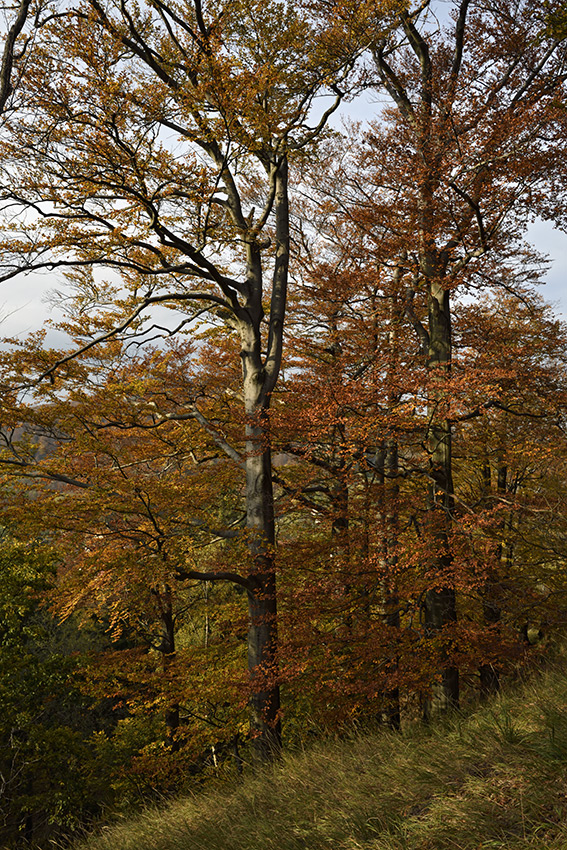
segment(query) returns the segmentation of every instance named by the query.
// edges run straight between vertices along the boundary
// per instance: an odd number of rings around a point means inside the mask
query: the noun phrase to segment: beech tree
[[[565,42],[563,35],[550,33],[538,11],[523,2],[484,3],[467,0],[455,4],[451,22],[438,24],[427,4],[415,13],[401,12],[399,29],[382,40],[371,50],[374,87],[388,98],[368,132],[353,133],[350,144],[334,157],[332,175],[327,184],[319,173],[316,188],[325,187],[320,205],[339,219],[342,215],[357,224],[356,261],[366,252],[367,262],[389,270],[389,280],[397,284],[384,297],[396,292],[404,322],[413,327],[424,367],[423,392],[428,507],[423,526],[429,536],[428,552],[424,552],[423,572],[429,583],[423,603],[425,633],[431,641],[446,648],[439,660],[440,686],[433,701],[444,707],[459,704],[458,668],[451,660],[451,634],[457,615],[453,534],[456,515],[452,445],[455,423],[464,412],[453,370],[452,301],[464,291],[481,301],[499,283],[504,291],[509,284],[509,267],[528,218],[538,214],[560,219],[564,196],[555,190],[560,187],[565,144],[564,115]],[[486,384],[485,405],[496,403]],[[425,700],[425,715],[431,714],[432,699]],[[335,228],[330,240],[341,240],[340,228]]]
[[[139,5],[103,3],[92,0],[51,15],[39,29],[34,46],[34,62],[26,68],[24,101],[3,142],[5,210],[12,223],[1,250],[4,281],[30,270],[65,269],[77,288],[77,303],[83,312],[103,302],[108,311],[94,338],[85,333],[81,346],[138,329],[143,312],[159,304],[183,310],[179,325],[185,328],[204,310],[232,328],[239,338],[246,439],[238,449],[221,440],[224,451],[245,469],[250,564],[237,574],[200,576],[204,579],[233,581],[246,588],[250,607],[249,668],[253,680],[252,733],[259,759],[266,759],[280,747],[274,555],[275,546],[268,410],[280,368],[289,261],[289,166],[297,159],[312,155],[316,141],[343,97],[343,87],[357,55],[379,34],[383,9],[354,3],[353,8],[305,12],[300,6],[278,3],[184,4],[182,8],[166,3]],[[96,268],[119,274],[119,293],[109,298],[109,287]],[[72,354],[47,362],[42,376],[54,376]],[[311,120],[315,98],[325,93],[329,96],[321,116]]]
[[[458,346],[478,376],[484,373],[492,382],[499,401],[482,414],[473,404],[465,421],[456,425],[456,475],[459,495],[478,516],[480,536],[493,541],[485,559],[485,580],[478,590],[487,637],[492,631],[494,654],[479,667],[481,690],[486,694],[497,690],[502,659],[498,657],[498,630],[526,639],[531,628],[549,630],[564,619],[563,556],[561,543],[565,519],[563,507],[561,473],[565,455],[563,419],[565,407],[565,327],[535,293],[524,289],[516,294],[485,301],[481,309],[465,307],[460,311]]]
[[[6,472],[2,517],[23,537],[41,536],[56,540],[60,567],[57,587],[51,595],[51,605],[64,619],[73,614],[89,623],[93,616],[106,625],[115,642],[121,640],[124,632],[137,638],[131,653],[112,652],[98,664],[113,682],[112,665],[120,670],[124,700],[135,713],[150,705],[150,714],[162,713],[168,756],[183,749],[176,768],[178,776],[189,759],[200,758],[207,745],[233,739],[242,722],[242,709],[248,690],[235,666],[243,654],[224,621],[237,621],[234,631],[242,632],[243,607],[236,595],[178,580],[189,571],[219,573],[232,571],[245,550],[244,540],[236,541],[245,519],[238,469],[187,411],[192,398],[205,381],[199,406],[219,432],[221,418],[213,380],[207,380],[204,341],[196,360],[194,346],[184,343],[125,357],[116,340],[94,348],[88,361],[78,357],[68,364],[63,398],[59,381],[41,383],[28,407],[20,399],[11,412],[5,403],[0,464]],[[27,345],[16,353],[3,353],[4,366],[19,364],[19,381],[43,353]],[[104,695],[103,672],[96,677],[98,694]],[[230,555],[218,545],[224,541],[233,545]],[[127,659],[134,665],[129,676],[126,670]],[[178,633],[185,632],[181,648],[178,644]],[[88,381],[88,374],[96,372],[96,382]],[[234,434],[241,423],[230,423]],[[219,632],[226,633],[220,647]]]
[[[323,713],[346,717],[352,711],[384,717],[394,727],[400,726],[397,686],[397,650],[401,637],[397,581],[399,492],[398,445],[421,433],[411,402],[415,360],[412,332],[398,321],[395,295],[384,296],[385,274],[378,274],[357,251],[360,241],[355,228],[325,207],[305,216],[319,235],[311,235],[303,262],[303,281],[290,317],[289,332],[293,337],[290,375],[285,380],[285,406],[275,404],[274,426],[286,435],[285,449],[300,461],[278,471],[278,483],[283,483],[297,512],[317,517],[309,532],[318,545],[318,559],[327,561],[310,581],[326,590],[318,599],[313,588],[313,622],[334,618],[338,628],[313,634],[311,642],[323,641],[319,689]],[[328,675],[331,669],[341,670],[335,678]],[[305,593],[310,580],[307,575],[302,584]],[[327,528],[326,550],[322,537]],[[336,244],[329,245],[333,231]]]
[[[88,0],[40,20],[17,111],[10,115],[2,143],[5,226],[1,264],[5,281],[29,271],[58,270],[72,286],[72,352],[46,351],[40,338],[15,363],[6,391],[17,405],[27,387],[31,420],[47,386],[55,430],[72,413],[76,386],[111,392],[90,354],[106,344],[128,352],[156,337],[195,331],[201,346],[218,334],[219,369],[209,362],[200,380],[186,381],[181,402],[155,410],[144,403],[127,427],[167,429],[176,421],[200,425],[207,447],[223,453],[245,478],[247,555],[239,565],[204,569],[168,549],[178,580],[234,583],[246,592],[249,612],[248,655],[252,710],[252,738],[259,760],[269,759],[281,746],[273,480],[304,509],[326,516],[333,567],[316,589],[331,588],[343,607],[329,614],[324,627],[346,643],[353,637],[353,581],[362,604],[378,587],[381,610],[370,628],[382,663],[402,669],[384,635],[407,638],[405,663],[421,664],[410,685],[426,696],[424,708],[458,705],[457,596],[479,580],[461,520],[452,442],[479,418],[489,418],[501,402],[495,374],[479,379],[455,358],[453,305],[462,291],[479,296],[515,285],[510,271],[527,216],[559,214],[560,194],[550,202],[548,189],[560,174],[564,147],[564,44],[524,2],[461,0],[450,25],[438,28],[427,8],[390,7],[398,22],[395,33],[380,27],[386,8],[349,4],[320,12],[283,4],[171,5],[157,1],[143,6]],[[306,388],[283,446],[313,467],[273,474],[273,399],[281,373],[290,255],[292,203],[302,219],[295,244],[312,247],[309,284],[300,291],[299,321],[314,321],[317,329],[307,345],[305,329],[296,332],[304,362],[293,361],[290,382]],[[389,100],[370,130],[343,138],[324,133],[327,121],[347,91],[355,60],[366,47],[370,55],[365,81]],[[166,488],[188,514],[188,494],[160,469],[152,485],[167,515]],[[230,372],[224,396],[216,408],[202,387]],[[293,186],[324,199],[312,219],[294,195]],[[388,685],[391,723],[398,726],[397,671]],[[107,427],[103,402],[88,418],[89,429]],[[312,119],[320,94],[329,97],[321,118]],[[125,456],[138,450],[130,433],[123,447]],[[172,308],[166,320],[151,312],[159,307]],[[239,360],[242,370],[238,388],[232,379]],[[155,521],[146,503],[143,524]]]

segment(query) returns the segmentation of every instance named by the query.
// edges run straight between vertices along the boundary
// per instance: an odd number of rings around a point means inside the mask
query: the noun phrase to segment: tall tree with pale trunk
[[[26,68],[24,97],[3,144],[3,191],[8,231],[2,246],[2,280],[12,279],[24,271],[50,269],[65,271],[76,287],[76,310],[86,316],[102,304],[108,312],[76,336],[77,351],[46,359],[42,377],[61,375],[67,359],[103,340],[144,331],[143,316],[158,304],[182,311],[178,327],[186,329],[205,312],[239,338],[246,439],[238,449],[215,432],[193,398],[191,412],[231,458],[242,466],[246,482],[247,535],[250,559],[238,575],[202,575],[187,569],[185,577],[235,581],[246,589],[249,605],[248,661],[251,680],[251,734],[258,760],[266,761],[281,749],[279,686],[278,682],[275,536],[268,410],[280,370],[290,251],[290,171],[295,162],[315,155],[317,140],[344,96],[357,56],[380,37],[394,2],[305,9],[301,4],[273,3],[121,3],[90,0],[66,6],[41,25],[34,44],[34,62]],[[119,275],[118,291],[111,295],[102,275]],[[325,107],[312,119],[316,97],[326,95]]]

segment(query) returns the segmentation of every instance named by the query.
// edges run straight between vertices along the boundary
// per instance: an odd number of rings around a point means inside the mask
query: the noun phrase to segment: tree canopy
[[[126,784],[170,792],[209,774],[277,758],[284,741],[303,740],[307,729],[338,729],[354,720],[399,727],[419,714],[425,719],[499,690],[501,679],[558,635],[565,622],[565,475],[566,329],[538,293],[545,261],[525,240],[527,224],[539,215],[562,227],[565,220],[565,88],[567,55],[559,2],[537,10],[522,0],[459,0],[439,19],[435,5],[388,2],[137,3],[89,1],[21,7],[7,32],[0,83],[2,232],[0,278],[8,287],[32,271],[56,274],[69,347],[48,349],[45,329],[24,340],[6,342],[2,351],[2,523],[15,551],[50,552],[52,575],[36,595],[52,616],[97,635],[70,667],[87,712],[102,711],[102,728],[84,728],[95,762],[103,750],[117,800],[127,798]],[[338,109],[362,91],[377,101],[367,124],[330,125]],[[26,833],[51,804],[44,784],[37,803],[13,802]],[[0,603],[10,606],[21,590],[7,589]],[[13,647],[27,641],[24,625]]]

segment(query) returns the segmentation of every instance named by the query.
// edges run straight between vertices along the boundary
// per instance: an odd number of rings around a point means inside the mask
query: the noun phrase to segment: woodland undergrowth
[[[563,850],[567,847],[567,680],[564,658],[536,673],[466,716],[457,714],[426,727],[415,724],[400,735],[382,731],[316,742],[304,751],[288,754],[276,766],[255,776],[245,776],[238,785],[225,786],[176,800],[167,807],[104,827],[76,846],[75,850],[340,850],[477,850],[481,848]]]

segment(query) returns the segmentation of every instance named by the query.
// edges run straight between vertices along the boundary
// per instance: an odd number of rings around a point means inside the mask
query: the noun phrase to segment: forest
[[[402,731],[409,723],[429,723],[495,697],[504,683],[547,657],[565,634],[567,607],[567,326],[541,294],[549,260],[527,237],[534,220],[567,227],[567,7],[558,0],[422,0],[20,0],[4,7],[0,77],[0,280],[6,290],[40,274],[49,303],[64,313],[28,335],[5,339],[0,349],[0,845],[49,847],[105,817],[263,769],[287,751],[353,728]],[[367,105],[364,121],[348,117],[362,97]]]

